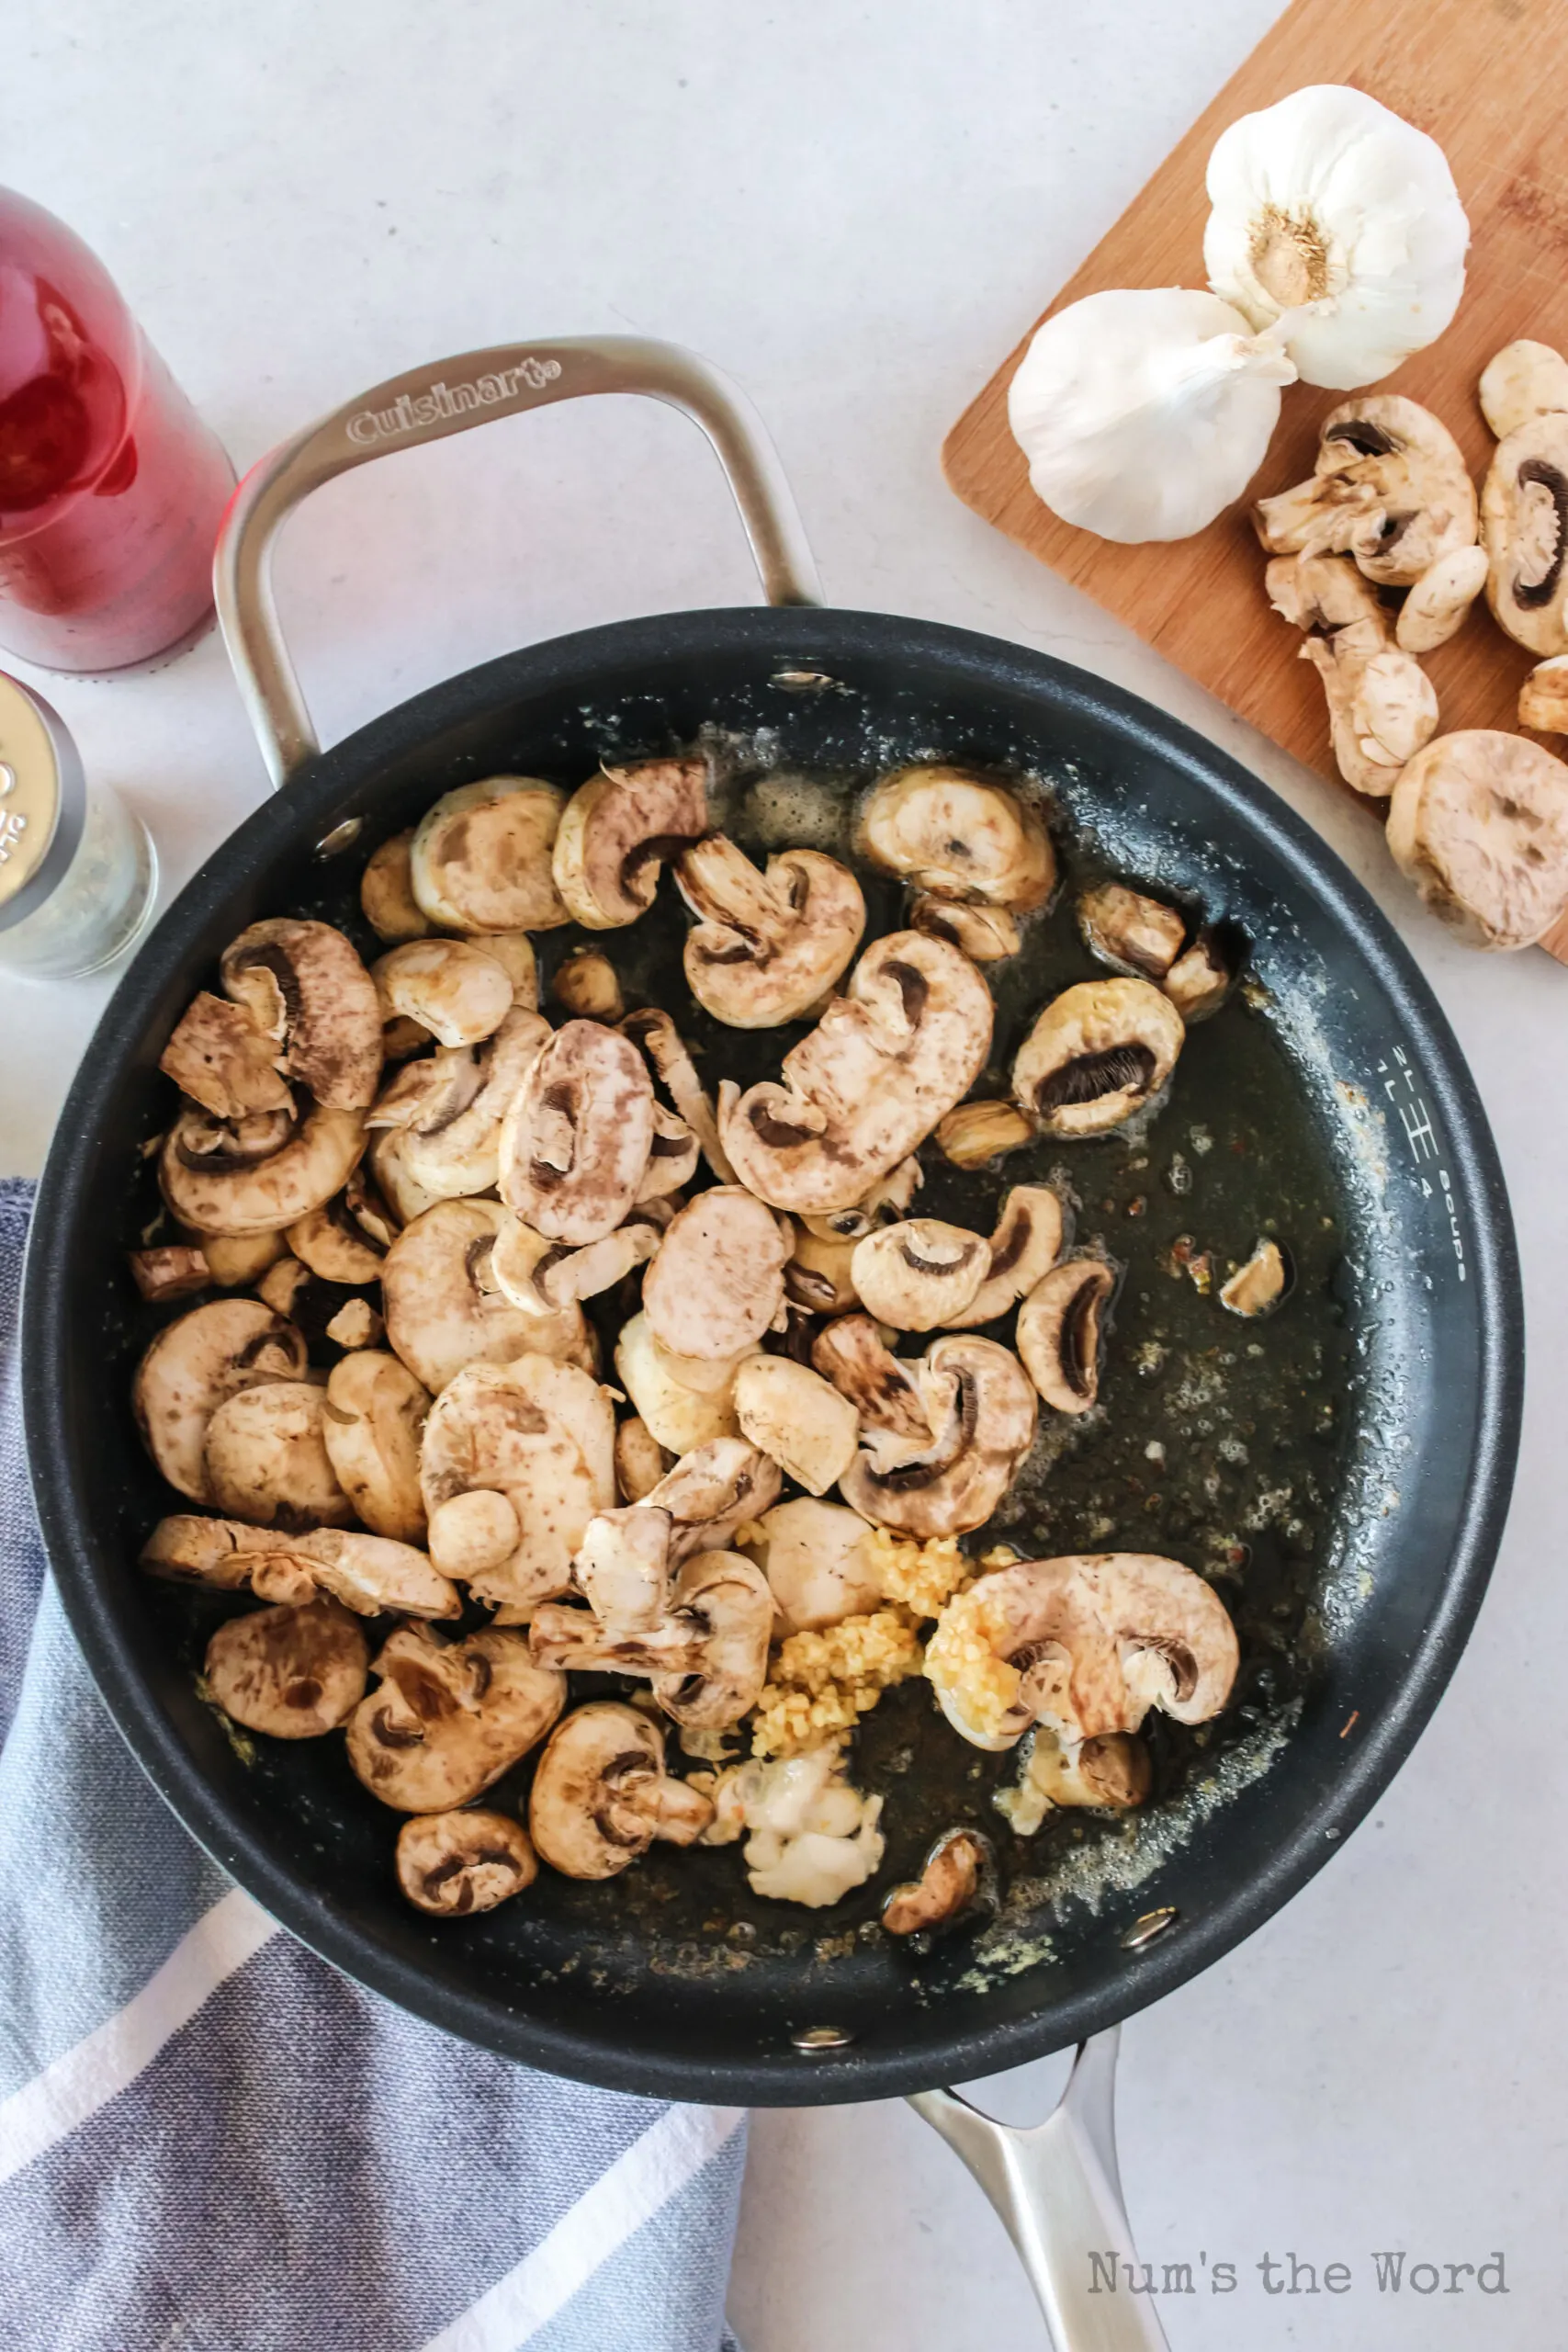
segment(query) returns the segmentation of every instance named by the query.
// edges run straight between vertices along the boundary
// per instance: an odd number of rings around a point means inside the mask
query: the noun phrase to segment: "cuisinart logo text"
[[[350,440],[361,446],[397,436],[447,417],[493,405],[516,395],[525,387],[538,390],[561,376],[560,362],[530,356],[516,365],[451,387],[439,380],[423,393],[401,394],[392,407],[360,411],[348,420],[345,430]]]

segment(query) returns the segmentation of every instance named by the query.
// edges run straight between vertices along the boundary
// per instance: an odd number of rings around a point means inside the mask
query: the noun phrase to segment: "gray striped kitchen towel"
[[[283,1932],[198,1850],[141,1773],[100,1702],[45,1571],[22,1458],[16,1360],[17,1295],[31,1187],[0,1182],[0,2346],[7,2352],[716,2352],[724,2337],[722,2310],[743,2159],[743,2115],[598,2092],[530,2072],[454,2040],[352,1984]]]

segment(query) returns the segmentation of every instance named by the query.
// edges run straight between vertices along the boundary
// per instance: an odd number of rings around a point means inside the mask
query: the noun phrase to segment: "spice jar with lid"
[[[149,924],[156,894],[157,861],[147,829],[106,785],[88,786],[77,749],[59,717],[42,698],[0,673],[0,978],[73,978],[99,969],[127,952]]]

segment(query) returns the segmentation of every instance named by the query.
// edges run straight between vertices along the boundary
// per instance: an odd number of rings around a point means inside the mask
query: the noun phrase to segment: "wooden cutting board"
[[[1568,81],[1568,0],[1295,0],[1044,313],[1103,288],[1203,285],[1204,169],[1215,139],[1226,125],[1309,83],[1348,83],[1372,95],[1438,140],[1448,155],[1473,231],[1465,298],[1448,333],[1377,389],[1405,393],[1433,409],[1456,435],[1479,480],[1495,446],[1475,401],[1480,369],[1504,343],[1526,335],[1568,349],[1568,141],[1562,92]],[[1275,741],[1339,784],[1330,752],[1325,698],[1316,671],[1298,659],[1299,634],[1269,609],[1263,589],[1263,557],[1248,521],[1249,500],[1310,476],[1322,417],[1345,395],[1298,386],[1286,390],[1280,429],[1247,498],[1195,537],[1166,546],[1119,547],[1060,522],[1035,498],[1006,418],[1006,393],[1038,319],[948,435],[942,459],[949,484],[974,509],[1096,600]],[[1517,691],[1533,659],[1497,628],[1481,605],[1454,641],[1423,659],[1439,696],[1442,729],[1517,727]],[[1568,918],[1543,943],[1568,963]]]

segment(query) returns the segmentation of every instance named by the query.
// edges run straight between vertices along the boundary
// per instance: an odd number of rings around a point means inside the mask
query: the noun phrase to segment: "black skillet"
[[[1100,2033],[1211,1963],[1262,1922],[1318,1869],[1386,1786],[1438,1701],[1473,1621],[1503,1525],[1517,1442],[1523,1353],[1518,1275],[1503,1182],[1480,1103],[1449,1028],[1405,950],[1336,857],[1246,771],[1147,705],[1050,659],[994,639],[889,616],[819,608],[811,560],[767,441],[731,387],[670,346],[621,340],[499,348],[415,371],[346,406],[259,466],[240,491],[219,552],[220,614],[279,793],[221,846],[167,911],[114,995],[64,1108],[37,1206],[24,1306],[26,1420],[39,1518],[68,1612],[110,1708],[140,1761],[196,1837],[277,1919],[348,1973],[449,2030],[558,2074],[685,2100],[800,2104],[915,2093],[1003,2207],[1064,2343],[1097,2342],[1046,2277],[1053,2230],[1118,2236],[1104,2039],[1080,2065],[1067,2109],[1034,2138],[1001,2134],[931,2086],[982,2076]],[[450,786],[500,770],[581,782],[606,752],[658,752],[706,735],[723,743],[743,835],[780,773],[807,772],[840,808],[880,768],[933,754],[1039,780],[1051,797],[1068,872],[1141,875],[1251,942],[1246,994],[1190,1041],[1170,1102],[1142,1139],[1065,1154],[1085,1230],[1125,1264],[1102,1434],[1069,1448],[1005,1526],[1024,1547],[1166,1549],[1212,1572],[1243,1628],[1244,1676],[1222,1725],[1156,1747],[1156,1805],[1133,1826],[1072,1818],[1008,1849],[1008,1908],[986,1932],[912,1953],[874,1925],[884,1887],[955,1812],[997,1826],[994,1770],[940,1729],[919,1684],[890,1696],[866,1727],[864,1756],[888,1788],[889,1869],[829,1918],[749,1898],[734,1852],[674,1857],[599,1888],[557,1881],[483,1920],[434,1926],[408,1909],[391,1882],[389,1822],[335,1758],[242,1756],[192,1688],[210,1602],[150,1587],[131,1564],[164,1497],[131,1428],[129,1375],[152,1318],[129,1299],[123,1251],[154,1205],[141,1148],[168,1114],[156,1058],[178,1014],[240,927],[266,913],[318,912],[355,931],[363,856]],[[324,753],[315,745],[267,589],[271,543],[299,497],[351,465],[521,409],[617,390],[661,397],[702,424],[727,469],[773,609],[681,613],[586,631],[511,654],[426,691]],[[1257,1343],[1182,1272],[1190,1241],[1239,1257],[1271,1216],[1296,1259],[1296,1293]],[[1000,991],[998,1054],[1054,986],[1088,969],[1062,912],[1039,926]],[[678,988],[678,919],[669,907],[634,973],[644,990]],[[1179,1435],[1162,1469],[1147,1454],[1154,1429]]]

